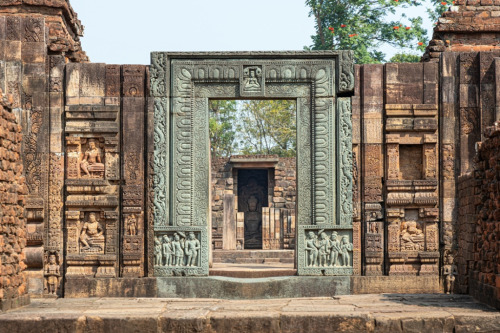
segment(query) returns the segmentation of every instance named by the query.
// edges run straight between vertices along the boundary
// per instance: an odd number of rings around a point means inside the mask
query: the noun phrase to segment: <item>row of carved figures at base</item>
[[[336,231],[333,231],[329,237],[324,230],[320,230],[317,235],[312,231],[308,231],[305,243],[306,259],[306,263],[307,267],[315,267],[322,266],[320,267],[350,266],[350,253],[353,249],[353,244],[349,242],[349,236],[347,235],[339,236]]]
[[[184,266],[199,266],[198,262],[200,249],[200,242],[196,237],[195,232],[189,232],[187,237],[182,231],[175,232],[170,238],[167,234],[160,236],[156,236],[154,241],[155,243],[155,265],[160,266],[169,266],[173,267]]]

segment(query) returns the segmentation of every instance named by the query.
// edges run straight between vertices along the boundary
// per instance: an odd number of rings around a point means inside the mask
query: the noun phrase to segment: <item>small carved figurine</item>
[[[319,235],[319,241],[317,246],[318,248],[318,252],[319,266],[323,266],[323,267],[327,265],[327,256],[330,248],[330,244],[329,239],[327,235],[324,231],[320,230]]]
[[[353,251],[353,244],[349,242],[349,238],[347,235],[343,235],[341,240],[340,249],[341,256],[342,260],[342,266],[350,266],[350,258],[349,251]]]
[[[155,265],[161,266],[162,264],[162,244],[158,236],[154,238],[155,246]]]
[[[180,232],[174,234],[174,239],[172,242],[172,246],[173,250],[174,258],[173,266],[182,266],[184,265],[183,261],[184,257],[184,245],[185,235]],[[184,237],[181,241],[180,234]]]
[[[89,149],[87,149],[80,164],[80,167],[87,177],[92,177],[93,172],[97,175],[104,173],[104,165],[101,160],[101,153],[100,149],[96,147],[95,140],[89,140]]]
[[[248,69],[248,75],[249,76],[244,79],[244,89],[247,91],[260,91],[261,86],[260,85],[256,76],[259,74],[255,72],[260,72],[260,69],[253,68],[249,68],[251,69]]]
[[[127,217],[127,222],[126,224],[128,232],[129,235],[133,236],[137,235],[137,219],[135,215],[136,214],[132,214]]]
[[[330,237],[330,266],[337,266],[339,253],[340,253],[340,241],[338,240],[337,233],[336,231],[333,231]]]
[[[309,231],[306,241],[305,245],[305,249],[307,256],[308,261],[306,265],[310,267],[318,265],[315,263],[317,262],[318,250],[316,246],[316,236],[313,231]]]
[[[47,293],[50,294],[54,295],[56,294],[59,283],[60,275],[60,265],[58,265],[56,259],[56,255],[54,254],[50,254],[48,260],[49,261],[45,268],[46,286]]]
[[[103,232],[104,233],[103,229],[101,225],[98,221],[95,213],[89,213],[89,221],[84,223],[80,236],[80,241],[83,246],[81,249],[83,251],[90,250],[91,248],[95,248],[99,251],[103,250],[104,238]]]
[[[173,257],[172,259],[173,250],[170,238],[169,239],[168,235],[164,235],[162,239],[163,239],[162,247],[163,259],[163,266],[170,266],[172,265]]]
[[[446,258],[446,263],[442,268],[442,274],[444,278],[444,281],[445,293],[448,294],[452,293],[454,289],[455,277],[458,273],[457,266],[453,263],[454,261],[454,257],[450,254],[448,254]]]
[[[187,259],[186,266],[197,266],[197,263],[198,253],[200,249],[200,243],[198,239],[197,240],[193,232],[188,233],[188,238],[185,244],[186,252],[185,252]]]

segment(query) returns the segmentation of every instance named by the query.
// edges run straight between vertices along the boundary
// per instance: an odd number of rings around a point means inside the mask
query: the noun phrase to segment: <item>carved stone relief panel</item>
[[[104,179],[105,171],[105,152],[103,152],[104,148],[104,138],[85,138],[70,136],[66,138],[66,147],[67,157],[66,161],[67,177],[69,179],[87,178],[100,179]]]
[[[316,226],[306,226],[302,225],[299,229],[297,258],[298,256],[298,270],[299,275],[352,275],[353,265],[353,252],[352,233],[350,229],[327,229]]]
[[[154,243],[154,268],[156,276],[177,276],[208,275],[208,265],[202,264],[208,261],[208,248],[202,245],[208,243],[208,234],[205,229],[195,227],[173,228],[168,227],[164,230],[155,232]]]
[[[352,139],[350,98],[342,98],[335,102],[335,95],[338,90],[350,91],[353,85],[351,55],[328,52],[271,54],[274,60],[269,60],[270,54],[211,53],[203,54],[178,54],[152,53],[151,84],[155,110],[154,163],[154,173],[153,177],[155,238],[166,228],[177,228],[176,232],[186,232],[187,228],[207,228],[209,223],[209,189],[208,104],[209,98],[238,98],[248,96],[256,98],[297,98],[298,171],[298,225],[321,225],[328,229],[342,225],[352,245]],[[352,274],[352,261],[349,270],[331,271],[330,274]],[[201,253],[208,252],[209,244],[200,239]],[[169,275],[170,271],[155,269],[155,275]],[[208,271],[208,261],[201,261],[202,272]],[[336,85],[338,72],[342,88]],[[308,274],[306,270],[299,274]],[[339,150],[339,157],[334,153]]]

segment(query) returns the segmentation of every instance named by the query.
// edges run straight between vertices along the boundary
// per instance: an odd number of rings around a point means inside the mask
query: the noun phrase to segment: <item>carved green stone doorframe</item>
[[[154,132],[150,189],[153,194],[153,233],[149,234],[150,259],[153,263],[154,276],[189,275],[208,276],[211,241],[209,132],[208,127],[208,99],[297,99],[297,266],[299,275],[352,275],[352,142],[350,97],[354,86],[353,60],[351,51],[322,51],[317,52],[233,52],[211,53],[152,53],[151,76],[151,93],[154,105]]]

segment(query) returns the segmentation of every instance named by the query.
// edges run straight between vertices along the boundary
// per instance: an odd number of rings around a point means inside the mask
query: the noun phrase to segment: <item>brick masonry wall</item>
[[[453,5],[439,18],[437,24],[434,29],[433,36],[422,59],[425,61],[437,61],[441,52],[467,52],[492,51],[500,49],[500,0],[455,0]]]
[[[476,180],[474,173],[469,173],[458,178],[457,186],[458,188],[458,213],[457,232],[458,250],[456,256],[456,263],[458,271],[458,275],[455,284],[455,292],[465,294],[469,293],[469,273],[474,264],[474,239],[476,216],[476,205],[479,197],[476,195],[478,180]]]
[[[477,299],[500,309],[500,187],[500,122],[496,122],[494,126],[487,128],[485,132],[486,139],[479,144],[477,159],[477,166],[478,170],[476,174],[478,181],[478,204],[476,208],[477,216],[475,223],[474,260],[474,264],[469,276],[469,293]]]
[[[27,191],[23,174],[23,166],[20,155],[22,138],[21,127],[17,122],[15,116],[10,108],[12,101],[0,95],[0,310],[7,310],[27,304],[29,300],[27,293],[27,279],[23,272],[25,268],[23,249],[26,245],[26,225],[24,215],[24,197]]]

